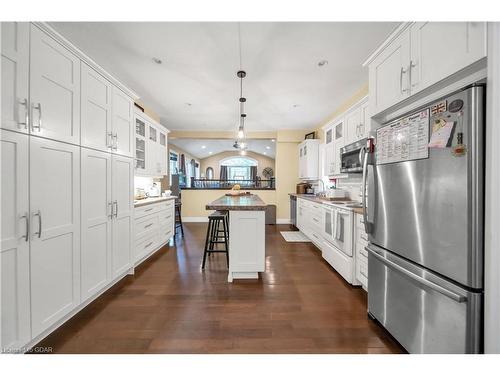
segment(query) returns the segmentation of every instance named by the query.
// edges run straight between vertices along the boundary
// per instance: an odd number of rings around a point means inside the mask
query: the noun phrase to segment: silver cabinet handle
[[[146,248],[150,247],[153,243],[154,242],[149,242],[148,244],[143,247]]]
[[[152,223],[149,224],[144,226],[144,230],[145,229],[150,227],[154,224]]]
[[[42,217],[41,212],[39,209],[37,212],[33,214],[33,217],[38,216],[39,229],[38,232],[35,232],[34,235],[37,235],[39,239],[40,237],[41,239],[42,229]]]
[[[412,81],[412,72],[413,68],[415,68],[417,64],[412,60],[410,61],[409,72],[409,85],[410,87],[414,87],[417,86],[417,83],[413,84]]]
[[[389,267],[399,272],[405,276],[442,294],[460,303],[467,301],[467,297],[454,292],[447,289],[410,271],[399,265],[389,260],[375,250],[367,246],[367,251],[380,261]]]
[[[402,67],[401,66],[400,75],[400,91],[402,94],[409,90],[407,88],[403,90],[403,74],[406,74],[407,72],[407,70]]]
[[[112,132],[108,132],[106,136],[106,147],[112,149],[113,149],[113,136]]]
[[[36,126],[33,122],[32,126],[32,130],[38,129],[36,130],[39,132],[41,131],[42,123],[42,108],[41,103],[39,103],[35,105],[33,104],[32,106],[33,110],[38,110],[39,114],[38,120],[38,124]],[[32,122],[34,117],[32,114]]]
[[[26,129],[28,128],[29,120],[29,114],[28,101],[25,97],[25,99],[21,101],[19,101],[19,104],[25,107],[25,122],[18,122],[18,127],[22,126]]]
[[[114,215],[116,219],[118,215],[118,202],[116,200],[113,202],[114,210]]]
[[[113,204],[114,203],[110,202],[108,204],[108,211],[111,213],[107,216],[111,219],[113,218]]]
[[[143,211],[148,212],[153,210],[153,208],[148,208],[150,209],[146,209]]]
[[[117,149],[117,140],[118,136],[117,133],[114,133],[112,136],[113,141],[112,144],[112,149],[116,151]]]
[[[19,218],[24,219],[25,219],[25,235],[20,238],[24,238],[27,243],[29,239],[29,216],[27,211],[26,213]]]

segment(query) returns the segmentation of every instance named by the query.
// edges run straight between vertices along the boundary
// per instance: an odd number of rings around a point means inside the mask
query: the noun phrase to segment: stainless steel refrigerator
[[[393,335],[409,353],[477,353],[482,351],[483,270],[484,154],[484,120],[485,86],[475,85],[415,110],[378,128],[376,132],[375,146],[364,155],[363,188],[367,189],[367,197],[364,206],[364,219],[369,238],[368,253],[368,313]]]

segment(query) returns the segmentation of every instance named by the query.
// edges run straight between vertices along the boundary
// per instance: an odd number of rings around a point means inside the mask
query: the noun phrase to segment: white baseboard
[[[277,219],[276,222],[276,224],[290,224],[292,223],[291,219]]]
[[[208,222],[208,217],[183,217],[182,220],[184,222]]]

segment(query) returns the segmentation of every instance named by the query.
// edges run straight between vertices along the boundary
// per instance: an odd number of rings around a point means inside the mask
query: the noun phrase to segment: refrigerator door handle
[[[368,170],[368,161],[369,151],[368,153],[366,149],[364,152],[363,168],[362,177],[362,208],[363,218],[365,230],[366,234],[371,232],[371,227],[369,222],[368,221],[366,195],[367,180]]]
[[[397,271],[407,277],[415,281],[420,284],[424,285],[454,300],[459,303],[467,302],[467,297],[454,292],[447,289],[437,284],[417,275],[401,266],[389,260],[380,254],[374,249],[370,247],[366,247],[369,253],[373,255],[376,259],[383,263],[387,266]]]

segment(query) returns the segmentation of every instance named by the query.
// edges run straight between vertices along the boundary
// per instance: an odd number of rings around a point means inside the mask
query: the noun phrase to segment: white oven
[[[352,211],[345,209],[333,204],[323,203],[323,236],[325,241],[325,245],[322,250],[322,257],[351,284],[357,285],[358,283],[355,277],[355,258],[353,254],[353,236],[354,216]]]

